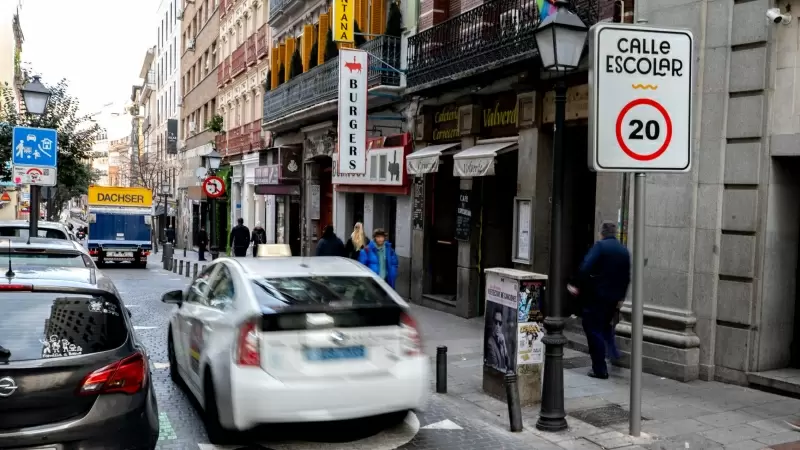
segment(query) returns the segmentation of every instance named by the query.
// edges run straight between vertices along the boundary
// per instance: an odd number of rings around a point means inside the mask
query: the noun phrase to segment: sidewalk
[[[699,381],[684,383],[643,373],[642,437],[635,439],[628,436],[629,369],[613,367],[608,381],[589,378],[590,358],[582,352],[564,348],[565,405],[570,429],[559,433],[544,433],[535,428],[539,407],[523,408],[524,428],[533,449],[544,450],[572,449],[579,450],[612,449],[638,450],[642,449],[663,450],[693,449],[706,450],[800,450],[800,433],[792,431],[784,421],[800,418],[800,400],[733,385]],[[443,345],[448,347],[448,396],[457,398],[483,410],[486,417],[503,427],[508,428],[507,404],[482,393],[483,342],[484,318],[465,319],[412,304],[412,309],[420,327],[425,353],[435,360],[436,348]],[[176,249],[174,257],[177,261],[189,261],[191,267],[197,262],[199,271],[209,262],[198,262],[197,252],[189,251],[184,259],[182,249]],[[150,256],[150,263],[161,264],[161,253]]]

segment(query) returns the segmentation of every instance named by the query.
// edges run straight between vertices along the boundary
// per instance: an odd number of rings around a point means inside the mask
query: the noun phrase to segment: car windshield
[[[20,237],[25,238],[29,237],[29,228],[20,226],[9,226],[0,226],[0,236],[5,237]],[[39,227],[38,232],[38,237],[43,238],[69,240],[68,235],[61,230],[52,228],[45,228]]]
[[[114,349],[122,345],[127,338],[126,324],[122,316],[123,310],[118,302],[110,298],[71,294],[23,292],[3,292],[0,296],[0,362],[45,359],[91,354]]]
[[[384,289],[372,277],[322,276],[311,276],[307,277],[263,278],[254,279],[256,298],[262,306],[273,308],[280,305],[293,304],[321,304],[344,307],[357,306],[373,306],[392,305],[396,304],[390,294]]]
[[[60,267],[78,267],[83,268],[92,266],[91,258],[81,253],[26,253],[14,252],[10,255],[12,266],[37,266]],[[0,248],[0,263],[7,263],[9,257],[8,254],[4,254]]]

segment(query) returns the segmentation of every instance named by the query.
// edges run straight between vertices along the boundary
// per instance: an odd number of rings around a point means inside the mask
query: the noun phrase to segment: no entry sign
[[[687,172],[691,169],[693,37],[690,31],[681,29],[669,29],[627,24],[603,23],[591,27],[589,38],[591,75],[589,84],[590,104],[590,144],[589,165],[592,170],[600,172]]]

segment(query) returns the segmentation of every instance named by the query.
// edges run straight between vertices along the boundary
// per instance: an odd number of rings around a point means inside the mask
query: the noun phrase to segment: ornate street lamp
[[[535,37],[544,70],[560,73],[555,88],[555,117],[553,147],[551,225],[551,251],[548,278],[547,316],[544,322],[546,333],[542,343],[546,345],[541,409],[536,428],[546,431],[560,431],[568,428],[564,403],[563,347],[568,342],[563,333],[564,325],[564,294],[566,290],[566,279],[563,267],[564,240],[563,233],[563,209],[565,174],[562,140],[565,117],[566,87],[562,76],[578,67],[586,39],[588,29],[578,16],[569,10],[569,2],[558,0],[556,13],[546,18],[536,30]]]
[[[216,199],[212,198],[209,198],[209,215],[211,216],[209,233],[210,237],[209,249],[211,254],[212,260],[218,258],[219,252],[216,236],[217,231],[215,226],[216,218]],[[215,150],[217,149],[213,149],[210,153],[205,156],[206,160],[206,166],[209,176],[214,174],[219,169],[222,159],[222,155]]]
[[[215,171],[219,169],[222,159],[222,155],[215,150],[211,150],[213,151],[205,156],[207,164],[207,168],[211,171]]]
[[[40,82],[40,76],[34,76],[32,81],[25,85],[21,90],[27,113],[33,115],[38,116],[43,115],[46,110],[52,92]]]

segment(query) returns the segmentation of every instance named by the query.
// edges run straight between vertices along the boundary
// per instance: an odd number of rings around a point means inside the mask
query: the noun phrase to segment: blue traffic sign
[[[57,168],[57,132],[53,129],[18,127],[14,127],[13,131],[12,154],[13,154],[12,161],[14,165]]]

